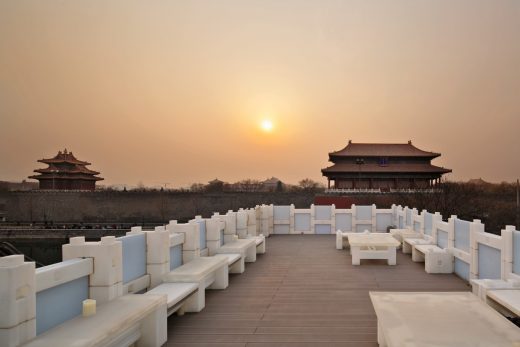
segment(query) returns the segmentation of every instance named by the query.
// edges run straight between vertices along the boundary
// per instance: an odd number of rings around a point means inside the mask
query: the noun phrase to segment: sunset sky
[[[134,184],[184,186],[217,178],[231,182],[246,178],[263,179],[274,176],[290,184],[307,177],[326,182],[319,170],[329,165],[327,153],[344,147],[350,138],[355,142],[406,142],[410,139],[419,148],[443,153],[432,163],[453,169],[450,180],[463,180],[480,177],[495,182],[516,180],[520,175],[520,0],[390,0],[328,1],[324,0],[148,1],[119,1],[93,0],[75,1],[5,0],[0,3],[0,180],[21,181],[42,165],[35,161],[67,147],[80,159],[94,163],[90,168],[101,172],[105,184]]]

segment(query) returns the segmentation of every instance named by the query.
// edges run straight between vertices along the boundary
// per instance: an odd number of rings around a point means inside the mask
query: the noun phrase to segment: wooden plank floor
[[[206,291],[206,307],[202,312],[179,317],[172,315],[168,321],[168,346],[252,346],[256,347],[273,346],[354,346],[359,347],[376,346],[376,318],[368,294],[370,290],[389,291],[468,291],[470,286],[454,275],[430,275],[425,272],[423,263],[413,263],[410,256],[397,252],[397,266],[388,266],[384,260],[362,260],[362,266],[352,266],[350,257],[345,250],[341,251],[335,249],[335,235],[273,235],[267,241],[267,253],[258,257],[256,263],[246,264],[245,274],[231,275],[228,289],[220,291]]]

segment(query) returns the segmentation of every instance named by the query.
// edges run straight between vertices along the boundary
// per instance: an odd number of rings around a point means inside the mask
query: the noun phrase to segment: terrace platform
[[[230,276],[228,289],[221,291],[206,291],[206,308],[200,313],[168,317],[168,346],[252,346],[256,347],[273,346],[321,346],[325,347],[347,346],[358,347],[377,346],[377,321],[368,292],[377,290],[386,291],[470,291],[470,285],[453,274],[427,274],[424,269],[424,263],[413,263],[410,256],[397,251],[397,266],[388,266],[385,260],[362,260],[361,266],[353,266],[348,251],[335,249],[335,235],[272,235],[268,240],[268,253],[258,256],[256,263],[248,263],[244,274]]]

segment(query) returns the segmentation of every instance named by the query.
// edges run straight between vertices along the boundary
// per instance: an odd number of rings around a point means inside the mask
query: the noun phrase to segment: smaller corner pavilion
[[[28,177],[39,181],[39,189],[44,190],[86,190],[91,191],[95,190],[95,185],[97,181],[104,180],[100,177],[96,177],[101,173],[89,169],[85,166],[92,165],[90,163],[76,159],[72,152],[68,152],[66,148],[63,152],[59,151],[55,157],[48,159],[42,159],[37,161],[41,163],[48,164],[47,168],[33,170],[38,174]]]
[[[373,143],[353,143],[350,139],[347,146],[341,150],[329,153],[329,159],[334,165],[321,170],[323,175],[328,178],[328,188],[330,188],[332,180],[336,189],[380,189],[384,190],[395,189],[427,189],[433,187],[440,182],[442,175],[452,172],[452,170],[430,164],[432,160],[440,156],[442,154],[422,150],[414,146],[412,142],[395,144]]]

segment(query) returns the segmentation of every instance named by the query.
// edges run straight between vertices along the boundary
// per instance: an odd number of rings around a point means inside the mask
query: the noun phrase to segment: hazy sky
[[[48,1],[1,0],[0,5],[0,180],[21,180],[32,174],[32,170],[41,166],[35,160],[52,156],[65,147],[82,159],[94,163],[90,168],[101,171],[107,185],[118,183],[181,186],[218,178],[231,182],[246,178],[263,179],[274,176],[291,183],[307,177],[324,181],[319,170],[329,165],[327,152],[344,148],[349,138],[356,142],[405,142],[411,139],[419,148],[443,153],[432,163],[453,169],[450,179],[483,178],[490,181],[514,180],[520,175],[520,0],[430,0],[288,1],[280,0],[192,1]],[[262,132],[258,126],[263,119],[271,119],[275,127],[271,133]]]

